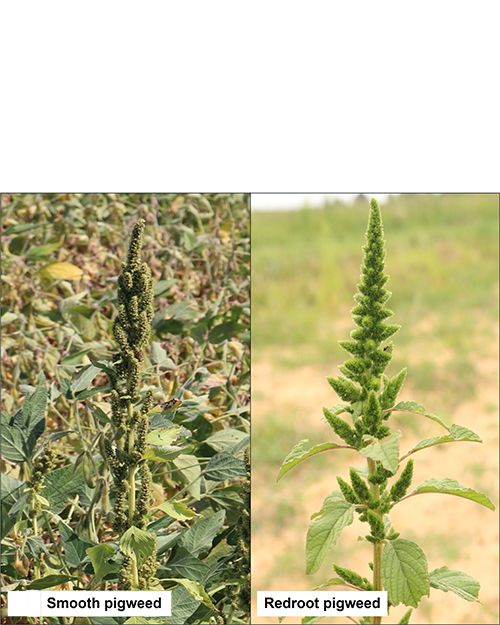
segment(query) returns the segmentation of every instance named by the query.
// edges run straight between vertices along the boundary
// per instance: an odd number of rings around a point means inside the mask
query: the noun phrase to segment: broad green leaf
[[[155,552],[155,541],[153,536],[147,532],[136,527],[132,526],[123,534],[120,540],[120,548],[121,552],[128,556],[135,557],[139,567],[143,565],[148,558]]]
[[[203,582],[207,577],[210,571],[209,567],[200,560],[192,555],[189,551],[182,547],[175,549],[175,553],[162,570],[162,574],[164,573],[170,578],[188,578],[196,581]]]
[[[160,344],[156,342],[152,342],[151,347],[151,362],[155,365],[169,369],[176,369],[177,367],[175,363],[167,354],[166,350],[160,346]]]
[[[168,427],[154,430],[148,433],[147,437],[147,441],[150,445],[159,446],[164,446],[168,445],[178,438],[181,427],[180,425],[177,425]]]
[[[212,457],[208,463],[204,471],[204,475],[206,479],[217,482],[221,482],[227,480],[233,480],[243,476],[246,474],[246,466],[244,461],[234,457],[234,456],[229,450],[226,452],[222,452]]]
[[[220,510],[213,515],[196,523],[183,533],[181,538],[177,544],[187,549],[191,554],[195,555],[203,551],[207,551],[211,548],[213,541],[219,532],[223,529],[225,516],[225,510]]]
[[[36,580],[24,587],[27,590],[41,590],[58,586],[69,581],[79,581],[78,577],[75,577],[67,575],[62,575],[52,574],[45,577]]]
[[[98,374],[100,373],[101,369],[93,365],[89,365],[81,374],[77,379],[71,386],[71,391],[76,394],[77,393],[88,388]]]
[[[29,460],[31,454],[27,442],[27,438],[24,431],[14,426],[3,424],[1,430],[1,441],[2,439],[1,450],[2,455],[8,462],[18,463],[25,462]]]
[[[156,447],[148,448],[144,455],[147,460],[151,460],[159,462],[165,462],[170,461],[176,458],[183,453],[186,447],[179,447],[171,445]]]
[[[173,578],[169,581],[174,581],[181,585],[198,601],[202,603],[206,606],[215,611],[216,609],[202,585],[197,582],[186,579],[177,579]]]
[[[79,495],[81,504],[85,506],[90,504],[90,500],[87,494],[89,490],[85,483],[81,471],[73,472],[73,466],[66,466],[45,475],[44,480],[44,487],[42,491],[43,496],[49,501],[51,514],[59,514],[69,502],[77,495]]]
[[[113,571],[115,567],[106,561],[116,552],[113,546],[108,543],[104,543],[85,549],[90,558],[94,569],[95,576],[94,579],[95,584],[109,573]]]
[[[56,263],[51,263],[43,267],[37,272],[40,277],[47,279],[56,280],[60,279],[67,280],[73,280],[81,278],[83,271],[78,267],[68,262],[60,262]]]
[[[360,450],[360,453],[365,457],[377,461],[381,461],[383,467],[387,470],[394,474],[398,468],[398,457],[399,447],[398,438],[401,437],[401,432],[398,430],[381,443],[378,441]]]
[[[172,462],[187,485],[187,489],[190,495],[197,500],[200,498],[200,482],[199,478],[201,474],[201,470],[197,456],[186,454],[182,454],[175,458]]]
[[[449,431],[450,427],[445,424],[440,418],[435,415],[426,412],[425,408],[421,405],[414,401],[408,401],[406,402],[399,402],[397,405],[390,409],[390,412],[397,411],[415,413],[420,414],[431,419],[442,426]]]
[[[178,520],[186,520],[191,519],[199,515],[195,512],[189,508],[184,503],[176,501],[165,501],[157,508],[164,512],[169,515],[169,516]]]
[[[236,335],[243,330],[247,329],[247,326],[237,322],[229,321],[230,322],[225,322],[213,327],[209,334],[209,341],[214,344],[218,344]]]
[[[68,565],[75,568],[80,567],[82,562],[86,556],[86,550],[96,545],[96,543],[87,538],[78,535],[74,532],[63,522],[59,520],[58,527],[59,531],[64,548],[65,556],[65,560]]]
[[[478,503],[494,511],[495,508],[489,499],[483,494],[477,492],[467,487],[461,485],[455,480],[450,478],[446,478],[439,480],[432,478],[419,485],[409,496],[424,493],[436,493],[449,494],[469,499]]]
[[[423,595],[429,596],[429,582],[427,561],[425,555],[418,545],[405,539],[397,539],[387,543],[383,551],[381,567],[381,574],[383,586],[388,593],[388,599],[395,606],[401,603],[415,608]]]
[[[481,603],[478,599],[480,587],[479,582],[472,577],[460,571],[452,570],[445,566],[430,572],[429,576],[431,587],[441,590],[445,592],[452,591],[460,597],[468,601],[476,601]]]
[[[165,617],[165,622],[174,625],[183,625],[195,611],[196,611],[200,604],[183,586],[177,586],[172,591],[171,601],[172,611],[172,615],[169,617]]]
[[[303,439],[294,447],[284,460],[277,478],[277,482],[290,470],[301,462],[308,458],[328,450],[347,448],[346,446],[339,445],[331,443],[326,443],[314,446],[308,450],[303,450],[304,444],[308,442],[308,439]]]
[[[329,550],[336,542],[343,528],[352,523],[355,506],[356,505],[341,501],[334,502],[323,508],[319,514],[315,515],[309,527],[307,537],[306,548],[307,574],[315,573],[319,568],[326,554]]]
[[[422,449],[443,443],[464,441],[467,442],[482,442],[480,437],[472,431],[462,426],[453,424],[450,428],[450,435],[432,437],[421,441],[405,455],[408,455]]]
[[[232,428],[221,430],[208,437],[204,442],[214,449],[217,453],[230,445],[235,444],[248,437],[248,433]]]

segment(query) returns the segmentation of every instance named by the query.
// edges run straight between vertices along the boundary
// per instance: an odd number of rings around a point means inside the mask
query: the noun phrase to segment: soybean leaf
[[[424,493],[436,493],[449,494],[469,499],[478,503],[494,511],[495,507],[485,495],[467,487],[460,485],[458,481],[450,478],[446,478],[439,480],[432,478],[419,485],[409,496]]]
[[[383,586],[388,593],[388,599],[395,606],[402,603],[408,606],[416,607],[422,596],[430,594],[427,561],[424,553],[418,545],[405,539],[397,539],[388,542],[383,551],[381,567],[381,574]]]
[[[172,460],[178,457],[187,447],[179,447],[171,445],[164,445],[166,446],[152,447],[145,452],[144,457],[149,460],[152,460],[160,462],[164,462]]]
[[[68,262],[59,262],[57,263],[51,263],[41,268],[37,273],[43,278],[50,280],[56,280],[60,279],[65,280],[73,280],[78,279],[83,275],[83,271],[78,267]]]
[[[308,439],[303,439],[298,443],[286,457],[281,466],[279,474],[277,478],[277,482],[289,471],[301,462],[313,456],[325,451],[341,448],[347,448],[349,447],[330,443],[325,443],[314,446],[308,450],[303,450],[304,444],[308,442]]]
[[[377,461],[381,461],[383,467],[387,470],[394,474],[398,468],[398,456],[399,448],[398,439],[403,434],[398,430],[381,443],[377,441],[370,445],[359,450],[364,457]]]
[[[317,571],[329,549],[335,544],[343,528],[352,523],[355,506],[356,505],[340,501],[338,502],[333,502],[321,510],[313,519],[308,530],[306,546],[306,558],[307,564],[306,573],[311,574]]]
[[[178,544],[186,549],[194,555],[202,551],[208,551],[212,545],[213,540],[222,529],[224,524],[225,515],[225,511],[223,510],[217,512],[209,518],[199,521],[189,528],[182,536]]]
[[[14,426],[3,424],[1,430],[1,436],[2,442],[1,449],[2,455],[8,462],[19,463],[28,461],[31,455],[28,445],[27,438],[24,431]]]
[[[446,565],[429,573],[430,583],[431,587],[441,590],[445,592],[452,591],[460,597],[468,601],[476,601],[481,603],[478,599],[478,595],[480,588],[479,582],[472,577],[460,571],[450,570]]]

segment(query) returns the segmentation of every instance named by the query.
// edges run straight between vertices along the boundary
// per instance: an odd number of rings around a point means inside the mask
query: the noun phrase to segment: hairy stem
[[[381,578],[381,564],[383,544],[380,542],[373,545],[373,561],[374,565],[373,570],[373,587],[374,591],[379,591],[383,590]],[[372,496],[376,501],[379,497],[379,485],[375,484],[370,484],[370,491]],[[368,475],[374,474],[376,470],[376,464],[374,460],[368,458],[367,462],[368,466]],[[376,625],[382,623],[382,616],[375,617],[371,617],[371,624]],[[380,512],[376,511],[381,516],[382,516]]]

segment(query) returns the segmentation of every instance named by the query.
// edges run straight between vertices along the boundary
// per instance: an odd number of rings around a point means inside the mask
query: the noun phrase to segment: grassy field
[[[325,496],[337,488],[335,475],[346,477],[355,456],[324,454],[299,467],[279,484],[275,483],[280,464],[295,443],[307,437],[311,445],[337,439],[322,419],[322,406],[330,406],[339,401],[324,379],[328,375],[336,375],[346,355],[336,342],[347,339],[354,326],[350,314],[358,282],[369,206],[366,199],[349,206],[336,202],[321,209],[252,214],[252,577],[254,590],[307,590],[331,577],[333,561],[368,575],[366,544],[358,543],[359,523],[347,528],[317,574],[306,578],[304,551],[309,517],[318,510]],[[391,277],[386,287],[394,293],[387,306],[396,313],[388,320],[403,327],[394,337],[394,356],[387,373],[390,377],[407,365],[409,375],[399,399],[414,399],[449,423],[458,423],[479,432],[485,444],[448,445],[423,452],[416,458],[415,485],[431,477],[453,477],[462,483],[487,493],[498,504],[498,197],[491,195],[410,195],[392,197],[382,208],[387,247],[386,271]],[[474,510],[477,506],[444,496],[404,508],[394,522],[398,532],[421,545],[427,555],[430,569],[446,565],[469,573],[481,581],[483,605],[465,603],[449,592],[423,600],[412,622],[430,623],[465,622],[494,623],[498,618],[498,511]],[[404,432],[401,449],[410,449],[413,442],[438,434],[434,425],[401,416],[396,426]],[[274,622],[253,614],[252,623]]]

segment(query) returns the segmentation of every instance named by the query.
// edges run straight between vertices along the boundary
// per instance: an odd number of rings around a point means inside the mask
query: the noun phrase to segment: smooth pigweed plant
[[[398,623],[409,623],[412,611],[423,596],[429,596],[431,587],[445,592],[451,591],[467,601],[478,601],[480,585],[473,577],[445,566],[429,571],[426,556],[417,544],[404,538],[392,525],[389,516],[390,511],[411,497],[426,493],[449,494],[469,499],[494,510],[494,506],[486,496],[460,484],[452,478],[429,479],[410,491],[413,473],[413,455],[422,450],[439,444],[455,442],[482,442],[479,436],[467,428],[454,424],[449,426],[415,401],[396,402],[406,376],[406,367],[390,380],[384,373],[392,358],[393,343],[388,341],[401,327],[384,322],[394,313],[385,306],[391,294],[386,288],[384,237],[380,209],[376,201],[372,198],[362,268],[362,279],[355,297],[356,305],[351,312],[357,328],[351,332],[351,340],[338,342],[351,356],[339,368],[342,375],[336,378],[328,378],[328,382],[343,402],[323,410],[326,421],[344,444],[323,443],[305,451],[306,439],[297,444],[284,461],[279,472],[278,480],[301,462],[321,452],[340,449],[352,449],[366,464],[362,467],[351,467],[348,481],[339,476],[337,480],[340,489],[327,496],[320,511],[314,514],[308,530],[306,548],[307,574],[313,574],[317,571],[330,548],[334,546],[343,528],[352,523],[356,512],[360,521],[369,527],[364,539],[373,545],[373,561],[368,564],[373,573],[372,580],[337,564],[333,565],[336,576],[314,590],[341,584],[357,591],[387,591],[389,609],[402,603],[410,608]],[[399,444],[402,431],[392,431],[388,421],[394,412],[409,413],[429,418],[446,430],[445,434],[420,441],[414,448],[401,455]],[[382,623],[382,617],[364,617],[354,623]],[[306,617],[302,622],[317,622],[322,617]],[[338,416],[345,413],[348,419]]]

